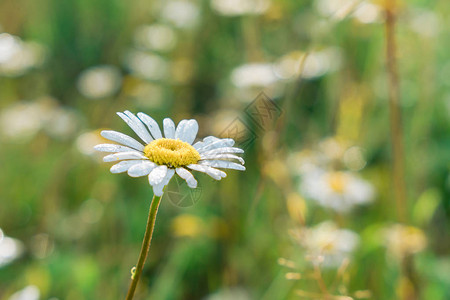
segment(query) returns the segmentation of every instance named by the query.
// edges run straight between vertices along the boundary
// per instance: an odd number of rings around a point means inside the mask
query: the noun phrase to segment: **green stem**
[[[154,195],[150,207],[149,212],[146,229],[140,252],[139,258],[136,266],[135,273],[133,274],[129,289],[125,300],[131,300],[133,299],[138,282],[143,270],[144,265],[149,251],[153,232],[157,213],[161,200],[162,196],[159,197]]]
[[[395,31],[396,19],[396,5],[395,0],[388,0],[386,3],[386,49],[387,65],[389,80],[389,97],[392,153],[393,157],[393,174],[394,194],[397,205],[398,219],[402,222],[407,222],[407,197],[406,192],[404,159],[405,155],[403,143],[403,133],[400,103],[400,94],[399,77],[397,64]]]

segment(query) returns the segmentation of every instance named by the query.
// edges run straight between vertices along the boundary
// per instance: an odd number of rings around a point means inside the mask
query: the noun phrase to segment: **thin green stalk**
[[[389,81],[389,88],[391,132],[391,138],[393,157],[393,170],[394,192],[397,204],[398,218],[400,222],[408,223],[406,186],[405,181],[405,170],[404,159],[405,155],[403,143],[403,135],[401,114],[400,105],[400,81],[398,71],[396,52],[396,41],[395,37],[396,19],[397,8],[395,0],[386,0],[386,52]],[[401,292],[403,300],[413,300],[420,299],[420,286],[417,273],[414,266],[414,261],[411,256],[406,256],[402,262],[402,272],[413,288],[403,288]]]
[[[387,65],[389,81],[389,99],[390,113],[391,135],[391,142],[393,158],[393,172],[394,194],[397,205],[398,219],[402,222],[407,222],[407,206],[404,164],[404,155],[402,122],[400,106],[400,93],[398,69],[397,65],[396,50],[395,28],[396,22],[395,0],[390,0],[386,2],[386,49]]]
[[[150,207],[149,212],[146,229],[140,252],[139,258],[134,272],[126,298],[126,300],[131,300],[133,299],[138,282],[143,270],[144,265],[150,248],[152,236],[154,228],[157,213],[161,200],[162,196],[159,197],[154,195]]]

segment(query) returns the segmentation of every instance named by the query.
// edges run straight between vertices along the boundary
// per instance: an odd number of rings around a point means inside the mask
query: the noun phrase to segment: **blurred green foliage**
[[[146,112],[160,123],[165,116],[178,122],[183,118],[196,118],[200,125],[199,137],[221,134],[237,118],[246,124],[244,140],[253,138],[244,155],[247,172],[229,171],[226,179],[216,182],[198,173],[200,191],[193,196],[194,205],[177,205],[167,194],[163,197],[150,252],[136,299],[304,299],[297,290],[320,294],[316,281],[307,277],[314,269],[303,249],[289,233],[292,228],[311,227],[328,219],[357,233],[360,239],[338,294],[352,295],[357,290],[370,290],[373,299],[401,299],[411,283],[417,287],[422,299],[450,299],[450,175],[450,59],[448,48],[450,2],[444,0],[422,1],[399,1],[397,37],[405,150],[408,224],[425,232],[427,248],[402,260],[389,255],[380,232],[387,226],[398,222],[390,170],[392,162],[389,135],[388,85],[385,67],[385,39],[382,1],[371,1],[372,9],[355,14],[357,5],[327,14],[338,3],[344,7],[348,1],[273,1],[259,12],[228,15],[212,4],[222,1],[180,1],[192,5],[176,9],[175,1],[60,1],[0,0],[0,31],[41,45],[42,61],[17,74],[1,68],[9,48],[0,42],[0,141],[0,227],[4,234],[21,242],[21,256],[0,268],[0,299],[8,299],[14,293],[32,284],[39,289],[40,299],[119,299],[124,297],[144,232],[152,191],[145,179],[111,174],[99,155],[89,150],[100,141],[98,128],[110,128],[135,136],[116,115],[116,111]],[[327,136],[364,149],[365,166],[359,173],[377,190],[373,203],[342,214],[320,206],[307,198],[303,224],[289,212],[288,198],[294,194],[303,199],[299,176],[289,158],[306,149],[317,152],[318,146]],[[261,129],[244,111],[263,90],[282,110],[273,127]],[[113,92],[97,98],[88,96],[105,82],[89,79],[93,86],[81,87],[81,72],[100,65],[113,65],[120,74]],[[289,76],[269,78],[268,84],[258,84],[262,73],[238,75],[235,68],[248,63],[271,63],[277,72],[288,72],[293,62],[306,61],[318,52],[321,56],[302,65],[309,76],[297,70]],[[141,25],[163,24],[175,33],[175,45],[166,49],[167,31],[150,42],[140,43],[135,32]],[[336,268],[322,270],[324,281],[331,286],[337,272]],[[295,270],[289,270],[278,263],[280,257],[295,261]],[[296,281],[286,279],[286,272],[298,272],[306,277]],[[239,86],[244,80],[257,81],[249,86]],[[173,181],[169,187],[176,190],[179,186]],[[244,2],[235,2],[233,8],[239,8]],[[283,65],[282,59],[295,57]],[[184,185],[181,193],[191,193]],[[405,264],[414,269],[405,271]]]

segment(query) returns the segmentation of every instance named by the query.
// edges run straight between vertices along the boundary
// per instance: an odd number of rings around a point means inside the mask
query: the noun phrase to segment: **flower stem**
[[[132,300],[140,277],[142,273],[143,269],[150,247],[153,232],[157,213],[161,200],[162,196],[153,196],[153,198],[150,207],[149,212],[145,234],[143,240],[139,257],[130,285],[126,298],[126,300]]]

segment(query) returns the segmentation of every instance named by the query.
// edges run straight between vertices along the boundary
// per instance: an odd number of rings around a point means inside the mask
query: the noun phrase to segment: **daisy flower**
[[[311,228],[301,230],[297,232],[294,232],[294,237],[305,249],[313,262],[320,263],[325,267],[330,268],[338,267],[343,263],[345,259],[349,259],[351,255],[359,243],[359,236],[351,230],[338,228],[336,224],[330,221],[326,221]]]
[[[315,201],[322,206],[330,208],[338,212],[348,212],[356,205],[366,204],[371,202],[373,199],[375,194],[374,187],[368,182],[358,177],[357,175],[350,172],[336,172],[313,168],[309,171],[304,173],[302,177],[302,181],[300,186],[300,190],[303,195],[308,198]]]
[[[245,170],[243,159],[235,154],[245,152],[241,149],[234,147],[234,140],[228,138],[222,139],[211,136],[206,137],[201,141],[194,143],[198,130],[198,122],[193,119],[180,121],[177,127],[170,118],[163,119],[163,128],[164,136],[155,120],[146,114],[141,112],[136,115],[128,111],[117,113],[140,138],[144,144],[129,136],[119,132],[107,130],[101,132],[102,137],[120,144],[101,144],[94,147],[98,151],[113,153],[104,157],[104,162],[119,162],[110,168],[111,173],[122,173],[126,172],[132,177],[148,176],[149,183],[153,188],[155,196],[162,196],[163,190],[175,173],[185,180],[190,188],[196,188],[197,182],[191,171],[198,171],[206,174],[217,180],[226,177],[226,173],[216,168]]]

